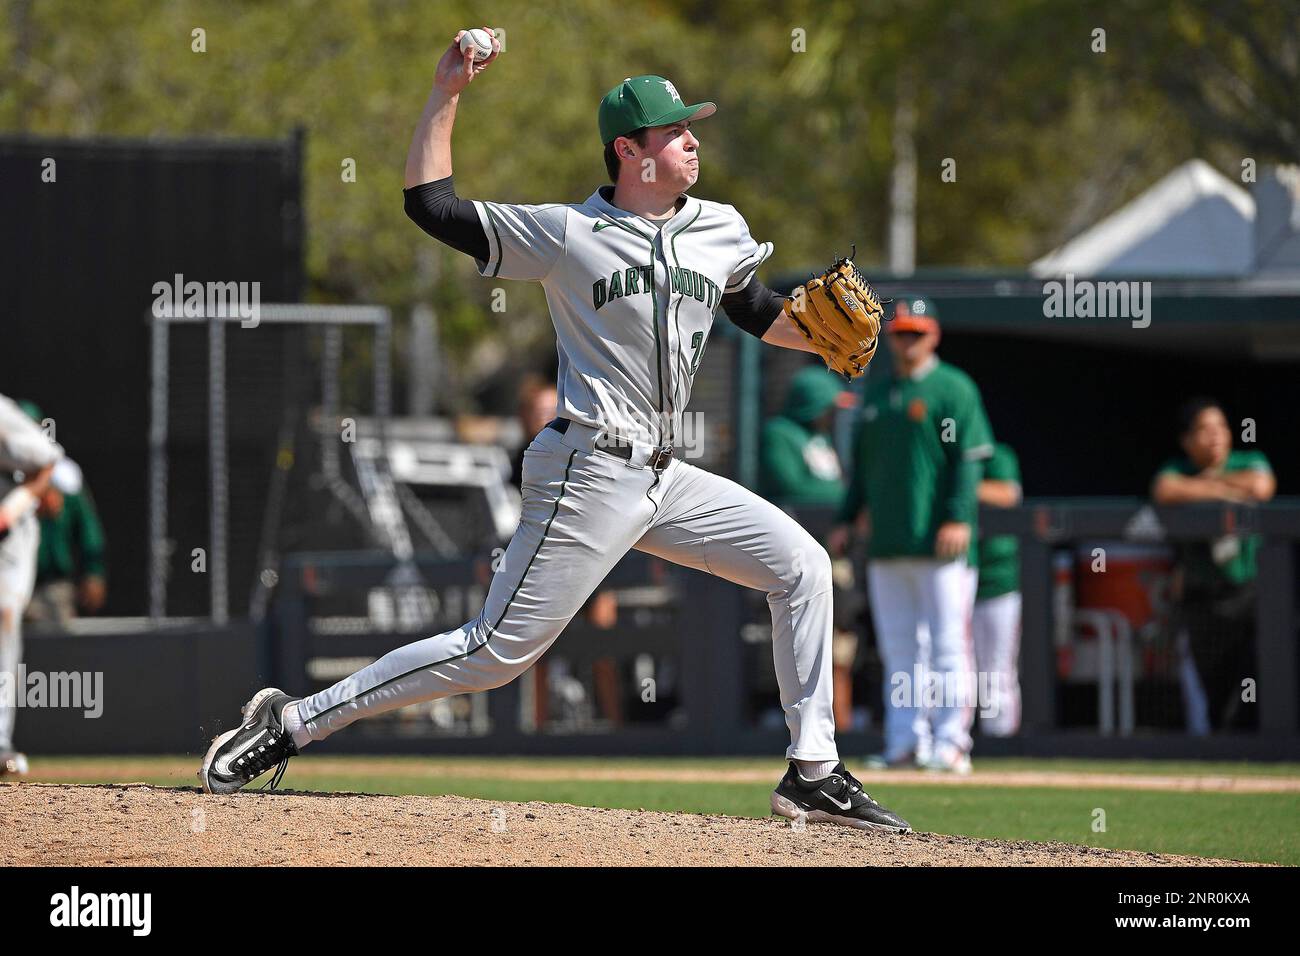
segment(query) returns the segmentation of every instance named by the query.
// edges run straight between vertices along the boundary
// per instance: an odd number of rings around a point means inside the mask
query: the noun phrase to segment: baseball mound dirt
[[[196,789],[124,785],[71,786],[21,783],[0,785],[0,865],[486,865],[892,865],[1095,866],[1234,865],[1232,861],[1056,844],[978,840],[935,834],[879,834],[823,825],[793,826],[782,820],[590,808],[536,802],[506,803],[453,797],[389,796],[342,793],[252,792],[220,797],[204,795]]]

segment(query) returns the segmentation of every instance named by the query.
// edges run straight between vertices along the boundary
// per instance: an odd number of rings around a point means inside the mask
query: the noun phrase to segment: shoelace
[[[269,782],[258,789],[275,789],[285,773],[289,759],[292,755],[291,747],[287,746],[288,735],[281,731],[269,729],[270,739],[266,744],[237,761],[240,771],[248,781],[252,781],[275,765],[276,770]]]
[[[868,801],[875,802],[865,790],[860,781],[857,780],[849,771],[845,770],[842,774],[842,778],[850,793],[861,793]]]
[[[264,783],[258,790],[275,790],[285,774],[290,757],[287,754],[279,763],[275,772],[267,783]]]

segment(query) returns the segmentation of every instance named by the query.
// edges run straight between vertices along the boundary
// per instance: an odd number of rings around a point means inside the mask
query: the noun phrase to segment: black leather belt
[[[635,446],[631,443],[602,433],[595,439],[594,447],[617,457],[630,461]],[[667,468],[673,456],[673,448],[669,446],[660,446],[653,451],[646,464],[656,472],[661,472]],[[569,419],[555,418],[545,426],[562,434],[566,433],[571,423]]]

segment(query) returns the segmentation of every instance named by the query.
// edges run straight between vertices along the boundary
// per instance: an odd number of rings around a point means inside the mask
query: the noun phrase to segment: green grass
[[[1092,789],[891,787],[890,796],[918,828],[985,838],[1057,841],[1083,845],[1300,865],[1300,796],[1293,794],[1225,794]],[[1094,810],[1104,810],[1106,832],[1093,833]]]
[[[917,829],[985,838],[1045,841],[1300,865],[1300,793],[1260,794],[1165,792],[1080,787],[1075,789],[998,786],[929,786],[898,783],[871,785],[873,797],[904,814]],[[755,816],[767,815],[767,783],[517,780],[464,776],[456,771],[461,761],[412,757],[307,757],[292,763],[283,785],[287,789],[402,794],[450,794],[507,802],[532,800],[618,808]],[[64,782],[140,781],[166,786],[193,786],[195,758],[151,757],[120,758],[43,758],[33,769],[33,781],[47,774]],[[977,769],[1197,775],[1300,775],[1297,765],[989,759],[977,762]],[[569,768],[713,769],[771,769],[774,782],[781,769],[779,760],[618,759],[476,758],[472,766],[547,768],[561,776]],[[1105,832],[1092,832],[1096,809],[1105,810]]]
[[[1300,865],[1300,842],[1297,838],[1300,798],[1294,794],[1236,794],[994,787],[872,786],[869,791],[883,804],[904,814],[916,829],[990,839],[1045,841]],[[340,774],[312,780],[309,789],[401,793],[452,794],[489,800],[559,802],[588,806],[753,816],[767,816],[769,785],[595,781],[574,782],[483,780],[436,776],[415,781],[407,777]],[[1104,809],[1106,832],[1092,832],[1095,809]]]
[[[1300,844],[1296,833],[1300,812],[1300,798],[1293,794],[1178,793],[1116,790],[1067,790],[1046,788],[895,786],[873,785],[869,790],[877,800],[905,815],[916,829],[991,839],[1046,841],[1300,865]],[[489,800],[559,802],[588,806],[753,816],[767,816],[769,786],[749,784],[513,781],[433,777],[419,779],[416,787],[410,777],[338,774],[312,780],[309,789],[401,793],[453,794]],[[1095,809],[1105,810],[1105,833],[1092,832]]]

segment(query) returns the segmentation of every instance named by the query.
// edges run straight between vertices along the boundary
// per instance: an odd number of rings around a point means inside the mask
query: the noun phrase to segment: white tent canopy
[[[1159,276],[1244,276],[1254,269],[1255,201],[1247,191],[1198,158],[1177,167],[1129,203],[1029,266],[1032,273],[1039,276],[1109,276],[1132,275]]]

